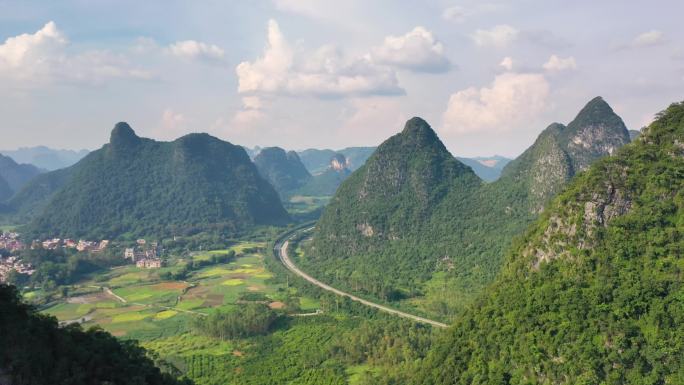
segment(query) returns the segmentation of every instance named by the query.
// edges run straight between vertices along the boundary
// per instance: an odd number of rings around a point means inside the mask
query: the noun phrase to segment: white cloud
[[[518,125],[529,122],[546,109],[549,92],[549,84],[542,74],[531,74],[505,73],[497,76],[491,86],[478,89],[474,87],[459,91],[451,95],[446,110],[443,114],[442,131],[450,133],[462,134],[477,132],[503,132],[514,129]]]
[[[168,50],[172,55],[189,59],[218,60],[222,60],[225,55],[225,51],[218,46],[192,40],[187,40],[183,41],[179,41],[170,45]]]
[[[268,41],[263,55],[252,62],[242,62],[236,68],[239,83],[238,93],[276,93],[300,96],[305,95],[321,97],[342,97],[356,95],[374,95],[381,94],[390,95],[403,94],[403,90],[399,87],[395,72],[388,68],[375,64],[367,57],[347,59],[331,46],[324,46],[313,52],[295,51],[289,44],[281,32],[279,26],[274,20],[270,20],[268,26]]]
[[[166,107],[162,113],[158,123],[155,128],[151,131],[151,135],[156,138],[164,140],[174,140],[188,132],[188,119],[184,114],[176,111],[170,107]]]
[[[419,26],[402,36],[388,36],[385,38],[382,46],[372,49],[371,56],[372,60],[380,64],[384,64],[419,72],[428,72],[435,73],[448,71],[451,65],[445,54],[443,44],[436,39],[432,32]]]
[[[87,51],[80,53],[69,53],[66,49],[69,43],[64,34],[59,30],[54,22],[50,21],[39,30],[31,35],[27,33],[8,38],[0,47],[0,78],[16,82],[21,86],[34,86],[56,81],[79,83],[99,84],[109,79],[131,78],[136,79],[149,79],[151,76],[149,72],[137,68],[131,67],[125,57],[106,51]]]
[[[562,58],[556,55],[551,55],[547,62],[543,64],[543,68],[550,72],[558,72],[577,69],[577,65],[574,57],[570,56],[566,58]]]
[[[488,30],[479,29],[474,32],[471,36],[476,45],[483,47],[496,47],[498,48],[506,46],[515,41],[518,37],[520,32],[515,28],[509,25],[503,24],[505,25],[498,25]]]
[[[658,45],[664,43],[664,36],[663,32],[656,30],[650,30],[652,31],[645,32],[641,34],[634,38],[631,45],[634,47],[648,47]]]
[[[505,57],[499,64],[501,67],[508,71],[511,71],[513,68],[513,61],[511,57]]]
[[[166,108],[162,114],[161,123],[163,129],[172,131],[177,129],[181,125],[185,122],[185,118],[183,114],[175,112],[170,108]]]
[[[446,8],[442,13],[442,18],[448,21],[458,23],[462,23],[475,16],[500,10],[503,6],[496,4],[486,3],[484,4],[473,4],[469,6],[465,6],[457,5]]]
[[[239,128],[244,128],[252,125],[263,118],[264,116],[262,109],[263,106],[260,98],[256,96],[247,96],[242,98],[242,108],[238,111],[237,111],[232,120],[233,125]]]

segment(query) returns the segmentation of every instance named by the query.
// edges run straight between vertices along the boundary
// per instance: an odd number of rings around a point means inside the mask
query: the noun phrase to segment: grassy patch
[[[154,317],[156,319],[162,320],[170,318],[176,315],[179,312],[172,310],[165,310],[156,314]]]

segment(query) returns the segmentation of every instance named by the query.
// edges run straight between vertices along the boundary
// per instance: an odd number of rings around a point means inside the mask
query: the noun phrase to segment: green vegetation
[[[37,191],[25,191],[22,196],[39,196],[50,200],[24,230],[28,239],[53,236],[98,239],[133,238],[140,236],[153,236],[160,238],[176,235],[190,235],[203,231],[229,235],[258,224],[275,224],[288,222],[288,217],[272,187],[261,177],[243,149],[205,134],[190,134],[171,142],[159,142],[138,137],[126,123],[118,123],[112,132],[110,143],[91,153],[68,170],[66,178],[59,178],[64,184],[55,190],[54,186],[32,185]],[[64,175],[64,170],[48,176]]]
[[[545,205],[576,173],[601,156],[608,154],[630,140],[627,131],[621,120],[602,99],[596,98],[589,103],[568,126],[554,124],[545,130],[528,150],[506,166],[500,179],[492,183],[482,183],[469,168],[452,157],[426,122],[416,118],[409,121],[403,131],[384,142],[364,165],[342,184],[318,223],[314,239],[298,261],[303,268],[325,282],[385,301],[400,301],[393,306],[417,308],[422,313],[448,321],[474,298],[497,274],[512,240],[534,221]]]
[[[420,384],[684,384],[684,286],[684,145],[684,102],[670,106],[642,134],[636,142],[621,149],[616,156],[599,161],[577,178],[547,209],[542,216],[513,247],[508,264],[494,283],[474,305],[466,311],[433,350],[411,383]]]
[[[34,166],[29,164],[18,164],[11,158],[0,154],[0,202],[5,200],[17,192],[29,181],[41,173],[41,170]]]
[[[296,190],[308,182],[311,176],[300,160],[296,152],[292,151],[287,152],[279,147],[271,147],[262,149],[258,155],[254,158],[254,162],[259,172],[276,190],[285,201],[295,190]]]
[[[193,326],[198,334],[204,335],[225,340],[239,338],[261,335],[268,333],[275,321],[277,317],[276,313],[267,306],[262,304],[254,303],[239,307],[235,311],[225,312],[217,311],[204,318],[196,318]]]
[[[14,286],[0,285],[0,364],[5,378],[15,385],[34,384],[130,384],[143,385],[192,383],[188,381],[179,381],[171,374],[162,373],[147,356],[145,351],[132,341],[120,341],[100,329],[94,328],[84,332],[77,324],[59,329],[56,319],[36,313],[35,309],[22,303]]]
[[[23,250],[16,254],[25,262],[37,267],[35,273],[30,276],[15,274],[7,281],[20,287],[26,285],[48,291],[54,291],[59,286],[70,285],[86,277],[91,274],[123,263],[118,249],[111,248],[99,253],[79,252],[74,249],[62,249],[49,250],[41,248]]]

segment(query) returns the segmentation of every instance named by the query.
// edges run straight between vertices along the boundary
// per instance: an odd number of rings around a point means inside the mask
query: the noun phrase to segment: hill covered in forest
[[[633,143],[617,151],[616,155],[599,161],[578,177],[553,201],[510,252],[507,264],[490,288],[466,311],[433,350],[413,379],[415,384],[619,384],[678,384],[684,382],[684,282],[682,277],[684,244],[684,102],[668,107]]]
[[[173,375],[161,372],[147,356],[144,350],[133,341],[120,341],[108,333],[99,329],[82,330],[78,324],[59,328],[56,318],[37,313],[34,308],[21,302],[19,292],[12,286],[0,284],[0,383],[17,385],[40,384],[72,384],[76,385],[99,384],[126,385],[130,384],[151,385],[190,385],[191,381],[178,381]]]
[[[311,179],[311,175],[304,166],[296,152],[292,151],[287,152],[281,148],[277,147],[268,147],[261,150],[254,158],[254,162],[260,174],[274,187],[281,197],[287,197],[294,191],[307,183]]]
[[[539,214],[547,202],[577,173],[599,158],[610,154],[629,141],[629,135],[622,121],[602,98],[595,98],[586,105],[567,127],[556,122],[542,132],[536,142],[519,157],[504,168],[501,178],[492,183],[482,183],[469,168],[452,157],[426,123],[418,118],[409,121],[404,131],[383,143],[362,167],[351,175],[340,187],[318,223],[311,249],[301,261],[303,266],[325,280],[355,291],[387,300],[408,298],[411,306],[417,306],[426,313],[447,319],[471,300],[498,273],[504,254],[514,236],[520,234]],[[417,132],[419,138],[430,138],[427,143],[410,138]]]
[[[42,171],[36,167],[30,164],[20,164],[16,162],[11,158],[0,154],[0,181],[0,201],[6,200],[14,194],[19,191],[31,180],[41,173]],[[2,192],[8,188],[8,191]],[[5,199],[3,199],[3,195],[5,195]]]
[[[62,236],[67,237],[115,238],[123,236],[162,235],[184,234],[207,229],[231,233],[258,224],[281,224],[288,221],[288,217],[273,187],[260,176],[244,149],[205,134],[189,134],[171,142],[160,142],[138,137],[127,123],[118,123],[112,131],[110,141],[100,149],[92,152],[72,167],[48,173],[28,185],[10,204],[15,210],[36,213],[24,232],[32,237]]]

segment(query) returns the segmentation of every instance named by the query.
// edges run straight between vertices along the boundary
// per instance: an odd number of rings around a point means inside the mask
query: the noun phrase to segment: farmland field
[[[168,266],[160,269],[140,269],[131,265],[113,268],[77,285],[74,292],[87,292],[87,294],[76,295],[47,308],[43,312],[56,316],[60,321],[81,322],[84,326],[97,325],[119,337],[149,340],[176,335],[189,329],[189,321],[194,317],[201,317],[217,309],[229,311],[246,302],[245,298],[256,298],[274,308],[282,308],[285,298],[294,294],[297,290],[270,282],[273,275],[265,268],[263,252],[266,244],[254,242],[241,242],[228,249],[192,253],[190,258],[169,259]],[[228,263],[213,264],[193,271],[183,280],[164,280],[160,277],[166,272],[176,272],[192,261],[211,261],[212,256],[227,255],[233,250],[236,258]],[[310,298],[300,298],[301,308],[309,310],[317,308],[317,302]]]

